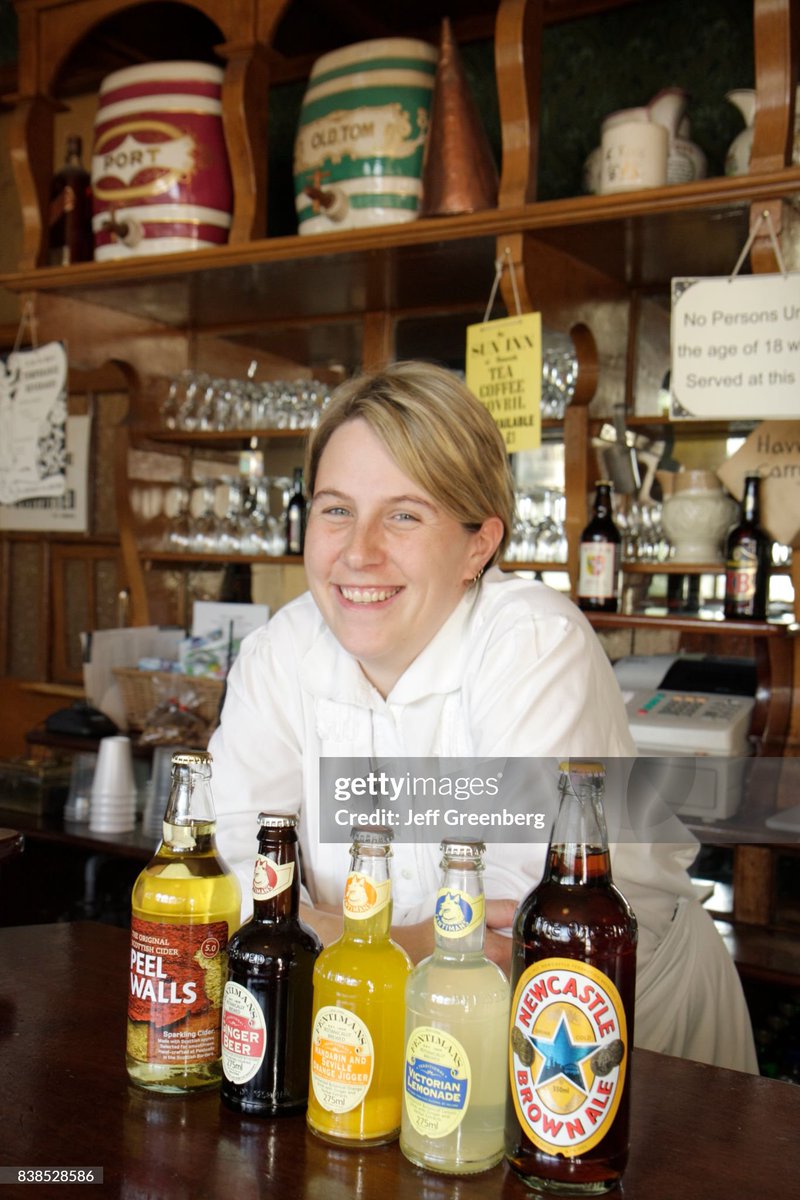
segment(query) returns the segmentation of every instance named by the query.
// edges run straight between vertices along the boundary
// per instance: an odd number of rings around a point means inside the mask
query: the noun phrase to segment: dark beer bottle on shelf
[[[302,555],[304,548],[304,543],[306,520],[306,502],[304,494],[303,475],[302,467],[294,469],[293,489],[288,501],[285,519],[285,539],[287,555]]]
[[[506,1155],[513,1170],[532,1187],[571,1195],[596,1194],[617,1186],[627,1163],[629,1140],[630,1064],[633,1035],[637,922],[629,905],[613,883],[602,802],[605,778],[603,763],[573,759],[561,764],[559,809],[553,826],[542,882],[521,902],[513,926],[509,1063],[510,1092],[506,1117]]]
[[[757,474],[745,477],[741,521],[730,533],[727,541],[724,612],[726,619],[766,620],[772,541],[760,526],[760,479]]]
[[[611,481],[597,481],[592,518],[581,534],[578,591],[578,605],[583,610],[597,612],[617,612],[619,604],[621,541],[620,533],[613,519]]]
[[[50,265],[68,266],[73,263],[92,260],[93,254],[91,178],[82,161],[82,138],[72,135],[67,138],[65,164],[53,175],[49,209],[48,260]]]
[[[229,1108],[247,1116],[270,1117],[303,1113],[307,1107],[314,961],[322,949],[318,936],[298,918],[300,890],[296,817],[261,813],[259,817],[258,851],[255,863],[253,883],[254,912],[228,944],[228,976],[222,1003],[222,1069],[221,1100]]]

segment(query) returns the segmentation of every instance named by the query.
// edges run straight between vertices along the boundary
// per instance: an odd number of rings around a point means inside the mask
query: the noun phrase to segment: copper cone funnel
[[[432,98],[430,125],[423,164],[421,216],[452,215],[496,207],[498,192],[498,176],[491,149],[470,91],[457,45],[453,37],[449,18],[442,20],[440,51]]]

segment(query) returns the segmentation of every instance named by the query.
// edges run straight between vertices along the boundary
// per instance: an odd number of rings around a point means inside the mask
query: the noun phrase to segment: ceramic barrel
[[[299,232],[306,234],[408,221],[417,217],[421,200],[422,163],[438,52],[435,47],[419,40],[391,38],[366,41],[331,52],[315,61],[302,105],[294,153],[294,186]]]
[[[232,181],[223,132],[221,102],[222,68],[199,62],[155,62],[116,71],[102,81],[95,124],[92,166],[94,257],[98,261],[200,249],[227,242],[233,203]]]

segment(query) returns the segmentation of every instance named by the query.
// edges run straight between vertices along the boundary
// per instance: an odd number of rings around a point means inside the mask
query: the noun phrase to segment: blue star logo
[[[555,1035],[550,1040],[534,1036],[532,1040],[535,1047],[542,1056],[543,1060],[536,1082],[538,1087],[561,1074],[582,1091],[587,1091],[579,1065],[581,1061],[593,1053],[598,1044],[573,1043],[565,1017],[562,1014]]]

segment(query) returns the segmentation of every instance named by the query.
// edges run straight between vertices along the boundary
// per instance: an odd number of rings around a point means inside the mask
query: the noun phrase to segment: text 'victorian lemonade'
[[[392,904],[389,865],[392,835],[388,828],[354,829],[350,871],[346,882],[343,902],[344,924],[342,937],[321,952],[314,969],[310,1080],[307,1122],[313,1133],[336,1144],[359,1146],[388,1142],[399,1134],[403,1088],[403,1057],[404,990],[412,964],[405,951],[390,939]]]
[[[133,889],[126,1063],[130,1080],[141,1087],[165,1092],[184,1092],[217,1085],[221,1077],[220,1023],[223,992],[226,980],[228,940],[240,921],[241,894],[238,882],[214,846],[215,815],[210,787],[210,754],[203,752],[173,754],[170,793],[164,819],[162,840],[155,855],[138,877]]]

